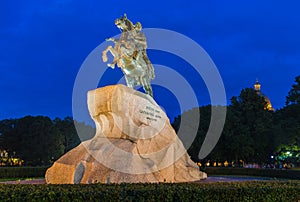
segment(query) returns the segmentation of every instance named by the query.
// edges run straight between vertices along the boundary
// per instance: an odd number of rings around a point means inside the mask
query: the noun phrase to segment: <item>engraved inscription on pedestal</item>
[[[142,109],[141,109],[138,111],[142,114],[145,114],[146,115],[146,119],[151,121],[155,121],[155,122],[160,120],[162,117],[161,112],[159,110],[155,109],[154,108],[150,106],[146,106],[144,110]]]
[[[162,131],[168,121],[168,117],[165,113],[160,107],[150,96],[146,96],[142,93],[126,87],[126,91],[122,90],[124,86],[120,88],[116,88],[113,92],[111,96],[111,104],[109,104],[111,107],[112,117],[114,120],[114,127],[116,127],[121,131],[122,135],[126,135],[134,141],[138,139],[146,139],[151,138],[155,136],[161,131]],[[126,111],[126,116],[124,116],[124,111]],[[136,98],[139,97],[139,99]]]

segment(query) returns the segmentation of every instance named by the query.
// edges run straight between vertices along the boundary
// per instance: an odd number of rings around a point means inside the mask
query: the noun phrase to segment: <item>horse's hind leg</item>
[[[125,76],[125,80],[128,87],[133,88],[134,86],[132,79],[133,78],[131,78],[126,75]]]
[[[151,85],[149,81],[144,77],[145,78],[141,78],[142,83],[141,81],[144,90],[146,93],[152,97],[153,97],[153,93]]]

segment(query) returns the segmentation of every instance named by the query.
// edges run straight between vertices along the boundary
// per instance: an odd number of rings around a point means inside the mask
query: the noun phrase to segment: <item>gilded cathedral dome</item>
[[[258,95],[262,96],[265,100],[265,101],[267,104],[265,108],[266,109],[270,111],[274,111],[274,107],[273,109],[270,99],[265,95],[261,92],[261,85],[258,81],[257,79],[254,85],[254,88]]]

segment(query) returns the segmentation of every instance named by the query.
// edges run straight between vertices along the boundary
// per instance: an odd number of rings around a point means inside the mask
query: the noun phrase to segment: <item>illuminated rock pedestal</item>
[[[157,104],[150,96],[134,90],[122,85],[113,85],[91,91],[88,92],[88,105],[90,114],[96,125],[96,133],[95,137],[82,143],[56,161],[52,167],[47,170],[46,175],[46,182],[50,184],[102,183],[120,183],[125,182],[129,183],[170,182],[183,182],[196,181],[207,177],[206,173],[200,172],[196,164],[191,161],[182,143],[171,126],[169,120],[166,115]]]

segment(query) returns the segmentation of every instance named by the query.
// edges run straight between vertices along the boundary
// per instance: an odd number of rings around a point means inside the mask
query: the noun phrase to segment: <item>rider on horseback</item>
[[[113,69],[115,64],[122,69],[123,73],[124,73],[127,85],[132,88],[138,85],[142,85],[146,93],[153,96],[152,89],[150,84],[150,80],[154,79],[154,72],[153,67],[146,53],[147,44],[146,43],[146,39],[144,35],[141,31],[142,28],[141,23],[137,22],[134,26],[130,20],[127,19],[126,13],[124,16],[115,20],[116,25],[122,32],[120,39],[109,38],[107,41],[113,41],[115,44],[114,49],[112,46],[108,46],[102,53],[102,58],[105,63],[108,60],[106,55],[109,50],[114,57],[113,63],[107,65]]]

